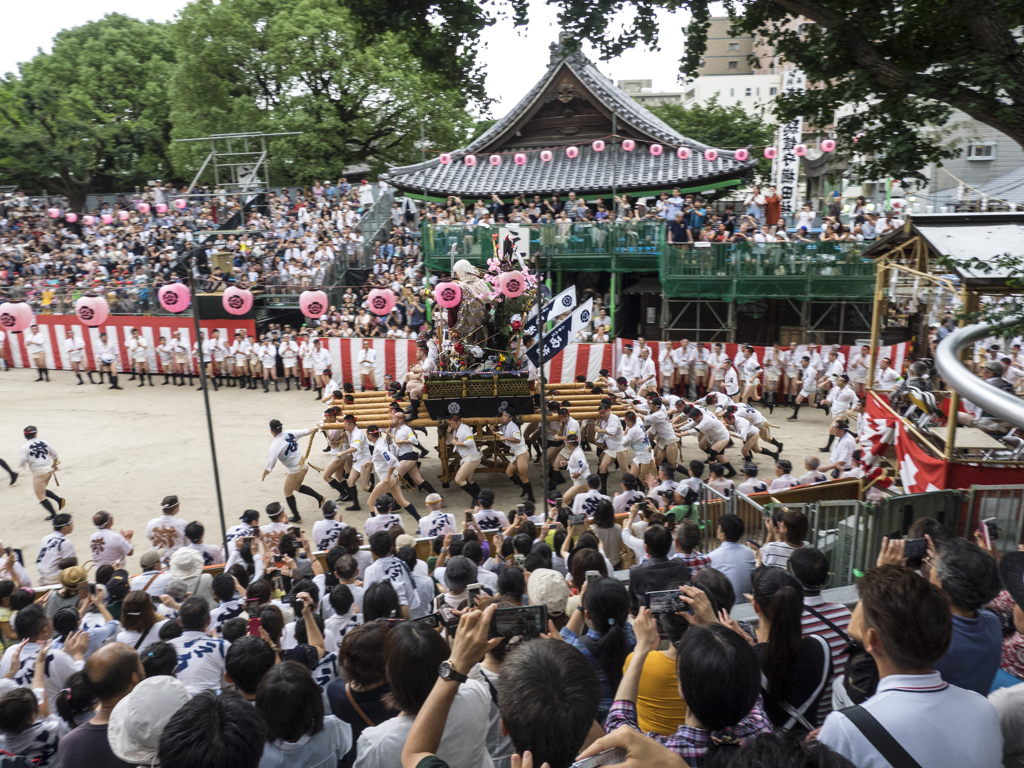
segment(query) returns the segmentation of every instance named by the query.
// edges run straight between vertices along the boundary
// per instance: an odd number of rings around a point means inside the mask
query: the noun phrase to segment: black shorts
[[[413,451],[414,452],[405,453],[398,456],[399,461],[415,461],[419,460],[420,456],[417,452]]]
[[[560,448],[565,445],[565,441],[548,441],[548,448]]]

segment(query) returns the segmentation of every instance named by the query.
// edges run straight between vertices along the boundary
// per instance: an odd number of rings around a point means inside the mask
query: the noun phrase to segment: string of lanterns
[[[741,163],[750,159],[750,151],[744,147],[733,151],[734,158]],[[664,154],[665,148],[662,144],[654,143],[647,146],[650,156],[658,157]],[[565,156],[572,160],[580,156],[580,148],[574,144],[564,147]],[[702,153],[706,162],[713,162],[719,159],[719,149],[709,148]],[[676,149],[676,157],[681,160],[688,160],[692,154],[691,148],[681,146]],[[505,153],[495,153],[488,156],[488,163],[492,166],[501,166]],[[824,139],[819,146],[823,152],[833,152],[836,148],[836,142],[831,139]],[[634,139],[624,139],[621,143],[621,148],[628,153],[636,150],[637,144]],[[596,139],[590,145],[593,152],[602,152],[608,147],[604,139]],[[525,165],[528,159],[526,152],[515,152],[512,161],[519,166]],[[549,148],[538,152],[541,162],[551,162],[554,158],[554,153]],[[765,158],[770,160],[778,157],[778,151],[775,146],[764,147],[763,153]],[[476,154],[465,154],[462,159],[466,167],[474,167],[478,162]],[[439,162],[443,165],[450,165],[454,160],[452,152],[444,152],[439,155]],[[793,148],[794,154],[801,157],[807,154],[808,148],[807,144],[798,144]]]
[[[113,224],[114,214],[105,213],[99,216],[85,215],[81,217],[84,226],[94,226],[98,220],[105,225]],[[145,202],[139,202],[136,210],[145,215],[155,208],[156,214],[165,214],[169,208],[166,203],[159,203],[153,206]],[[67,223],[76,223],[79,219],[79,215],[72,211],[63,212],[63,217]],[[61,218],[62,212],[60,208],[52,207],[47,210],[48,216],[52,219]],[[174,201],[175,206],[179,211],[188,208],[188,201],[182,197]],[[126,210],[119,210],[116,215],[119,220],[123,222],[129,220],[131,213]]]

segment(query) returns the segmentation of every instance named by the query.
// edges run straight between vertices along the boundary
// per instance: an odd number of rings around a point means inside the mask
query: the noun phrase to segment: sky
[[[49,51],[53,38],[60,30],[100,19],[107,13],[121,13],[138,18],[171,21],[187,0],[163,0],[159,3],[140,4],[135,0],[95,0],[87,4],[76,0],[47,0],[44,14],[36,4],[9,0],[4,10],[4,23],[0,28],[0,73],[16,72],[18,63],[32,58],[38,50]],[[496,101],[491,110],[491,117],[499,117],[519,100],[541,76],[549,60],[548,46],[557,39],[556,10],[545,3],[534,0],[531,4],[531,21],[527,27],[517,29],[506,19],[485,30],[480,56],[485,66],[487,92]],[[688,14],[662,12],[659,17],[662,47],[660,51],[635,49],[611,61],[598,62],[599,70],[613,79],[652,79],[654,91],[677,91],[678,62],[683,53],[683,31]],[[597,57],[592,47],[584,45],[584,52],[596,61]]]

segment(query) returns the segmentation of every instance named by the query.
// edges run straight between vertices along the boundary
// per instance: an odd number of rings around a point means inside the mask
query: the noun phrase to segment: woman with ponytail
[[[753,605],[759,620],[755,649],[761,664],[761,681],[765,712],[776,728],[801,733],[810,732],[822,724],[818,720],[818,704],[832,675],[832,659],[827,640],[817,635],[803,636],[801,622],[803,610],[803,588],[793,575],[779,568],[761,567],[752,573]]]
[[[614,578],[601,577],[583,585],[581,603],[561,632],[562,637],[570,644],[579,649],[594,668],[601,683],[601,697],[597,720],[601,724],[608,713],[614,693],[622,678],[624,662],[636,642],[633,632],[628,622],[630,604],[626,588]]]

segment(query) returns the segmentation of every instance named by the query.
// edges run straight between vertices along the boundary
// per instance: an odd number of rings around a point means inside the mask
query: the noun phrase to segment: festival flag
[[[543,356],[545,362],[564,349],[591,320],[593,300],[589,299],[567,318],[554,327],[551,332],[544,335]],[[540,344],[536,344],[526,353],[534,365],[540,367],[539,356]]]
[[[557,317],[570,310],[574,309],[577,304],[576,290],[575,285],[571,285],[547,303],[544,308],[543,321],[546,322],[553,317]],[[538,324],[536,319],[537,309],[535,305],[528,314],[524,330],[524,334],[533,336],[537,335]]]

